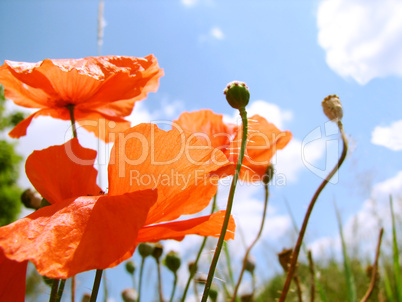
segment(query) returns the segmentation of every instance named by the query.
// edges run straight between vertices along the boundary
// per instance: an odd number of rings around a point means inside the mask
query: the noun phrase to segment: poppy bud
[[[280,264],[286,273],[287,271],[288,273],[289,266],[291,261],[291,257],[293,252],[293,249],[283,249],[282,252],[279,253],[278,256]]]
[[[233,108],[238,109],[246,107],[249,101],[250,97],[250,93],[247,86],[244,82],[236,81],[234,81],[229,83],[224,91],[224,93],[228,102]]]
[[[264,175],[262,180],[264,184],[266,184],[267,185],[272,179],[274,175],[274,168],[272,164],[270,164],[267,168],[267,169]]]
[[[193,269],[194,265],[195,267],[195,272],[197,269],[197,264],[196,266],[195,262],[190,262],[188,265],[189,272],[191,273]]]
[[[343,116],[343,110],[342,105],[337,95],[328,95],[322,102],[322,104],[323,110],[326,116],[331,120],[336,122],[341,120]]]
[[[159,259],[163,253],[163,245],[159,243],[156,243],[154,246],[153,253],[152,251],[152,255],[156,260],[160,260]]]
[[[150,244],[144,243],[140,243],[138,246],[138,251],[143,259],[144,258],[145,258],[152,254],[153,250],[153,248]]]
[[[250,302],[254,301],[253,299],[253,295],[252,293],[250,294],[245,294],[240,297],[241,302]]]
[[[170,251],[166,256],[164,262],[165,265],[168,269],[174,273],[176,273],[179,268],[181,264],[181,260],[176,252],[172,251]]]
[[[216,302],[217,300],[218,295],[218,291],[216,287],[211,287],[209,292],[208,295],[212,302]]]
[[[82,297],[81,302],[89,302],[91,298],[91,294],[89,293],[84,293]]]
[[[131,275],[133,275],[135,271],[136,267],[135,268],[135,263],[132,261],[127,261],[125,264],[125,268],[127,272]]]
[[[252,257],[248,257],[246,261],[245,270],[251,273],[252,274],[253,274],[256,266],[255,261]]]
[[[38,193],[34,190],[31,188],[27,188],[21,195],[21,199],[22,203],[26,206],[24,207],[34,209],[36,210],[40,208],[42,199]]]
[[[131,288],[126,288],[128,289],[123,290],[121,295],[124,302],[136,302],[138,298],[138,295],[135,289]]]

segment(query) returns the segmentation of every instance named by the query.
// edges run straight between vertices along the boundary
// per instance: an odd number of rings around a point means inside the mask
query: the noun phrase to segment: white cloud
[[[222,31],[219,27],[213,27],[210,32],[210,35],[216,39],[221,40],[224,38],[224,35]]]
[[[181,0],[181,3],[186,6],[193,6],[197,4],[198,2],[198,0]]]
[[[402,76],[402,40],[400,39],[402,31],[402,2],[397,0],[372,1],[356,0],[324,0],[319,5],[317,14],[318,32],[318,42],[326,52],[326,59],[328,64],[332,69],[343,77],[351,77],[363,86],[373,78],[393,75]]]
[[[394,151],[398,151],[402,150],[402,120],[393,123],[388,127],[384,127],[378,126],[373,130],[372,135],[371,142],[374,144],[386,147]]]
[[[214,0],[180,0],[183,5],[187,7],[193,7],[199,4],[205,4],[209,6],[213,6],[214,4]]]

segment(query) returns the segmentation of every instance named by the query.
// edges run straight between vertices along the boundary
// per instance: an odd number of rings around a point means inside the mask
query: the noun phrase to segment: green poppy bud
[[[181,264],[181,260],[176,252],[172,251],[170,251],[166,256],[164,260],[164,263],[167,268],[174,273],[176,273],[178,269],[179,269]]]
[[[249,257],[248,257],[246,261],[246,263],[245,270],[251,273],[252,274],[253,274],[256,266],[255,260],[253,258]]]
[[[341,120],[343,116],[343,110],[342,105],[337,95],[328,95],[322,102],[322,104],[323,110],[326,116],[331,120],[336,122]]]
[[[138,298],[138,295],[135,289],[131,288],[126,288],[128,289],[123,290],[121,295],[124,302],[136,302]]]
[[[195,265],[195,271],[197,271],[198,267],[197,269],[197,264],[194,262],[190,262],[188,265],[189,272],[191,273]]]
[[[273,178],[274,174],[274,168],[272,164],[270,164],[267,168],[267,169],[264,175],[262,181],[263,179],[263,183],[267,185]]]
[[[216,287],[211,287],[209,292],[208,295],[212,302],[216,302],[217,300],[218,295],[218,291]]]
[[[135,264],[134,262],[130,260],[129,262],[128,260],[125,264],[125,268],[128,273],[132,275],[134,274],[135,270],[136,269]]]
[[[160,260],[159,259],[163,253],[163,245],[159,243],[156,243],[154,246],[153,253],[152,251],[152,255],[156,260]]]
[[[144,258],[145,258],[152,254],[153,250],[153,246],[149,244],[145,243],[140,243],[138,246],[138,251],[143,259]]]
[[[228,102],[232,107],[236,109],[245,108],[249,101],[250,97],[250,93],[247,86],[244,82],[236,81],[234,81],[229,83],[224,91],[224,93]]]

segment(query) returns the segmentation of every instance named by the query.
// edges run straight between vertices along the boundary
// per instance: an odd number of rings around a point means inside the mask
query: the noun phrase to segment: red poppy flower
[[[195,136],[202,139],[204,144],[211,146],[222,151],[232,164],[219,170],[219,175],[232,175],[234,171],[240,149],[242,134],[242,127],[236,125],[223,123],[223,115],[216,114],[210,110],[198,110],[200,111],[182,113],[178,119],[174,123],[178,128],[191,132]],[[262,179],[272,158],[278,149],[283,149],[292,138],[292,134],[288,131],[280,131],[274,124],[270,123],[264,118],[258,115],[248,118],[248,132],[246,150],[240,174],[240,179],[250,182],[254,182]]]
[[[115,266],[131,256],[139,242],[151,242],[167,239],[181,240],[187,234],[198,234],[204,236],[218,236],[223,222],[224,210],[212,215],[179,221],[171,221],[184,215],[197,213],[207,206],[210,200],[216,192],[216,184],[207,177],[221,166],[209,161],[213,148],[199,148],[199,142],[176,130],[166,132],[150,124],[142,124],[119,134],[112,150],[112,157],[109,166],[109,191],[107,195],[99,195],[100,188],[95,185],[96,173],[93,164],[97,152],[81,147],[76,138],[61,146],[54,146],[44,150],[36,151],[27,159],[26,168],[28,176],[35,187],[51,204],[9,225],[0,228],[0,251],[7,257],[5,266],[0,262],[0,268],[11,266],[10,261],[22,262],[33,261],[39,273],[52,278],[67,278],[84,271],[94,269],[104,269]],[[226,239],[234,238],[234,222],[232,218]],[[21,283],[12,286],[16,290],[21,290]],[[177,144],[184,142],[184,149]],[[224,154],[218,159],[223,160]]]
[[[106,142],[115,140],[112,133],[122,132],[130,127],[130,122],[122,118],[131,114],[135,102],[144,99],[148,92],[155,92],[158,87],[159,79],[163,74],[163,70],[158,67],[157,59],[152,55],[142,58],[115,56],[91,57],[80,59],[47,59],[41,62],[33,63],[6,61],[0,68],[0,83],[5,86],[5,96],[13,101],[18,105],[29,108],[38,108],[39,110],[20,123],[10,132],[10,136],[16,138],[26,135],[27,129],[33,118],[40,116],[50,116],[57,119],[70,120],[70,109],[73,109],[75,120],[84,128]]]

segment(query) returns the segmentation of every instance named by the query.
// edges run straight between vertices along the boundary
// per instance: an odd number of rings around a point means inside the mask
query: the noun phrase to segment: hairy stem
[[[341,134],[343,145],[343,150],[338,162],[328,175],[323,181],[318,188],[313,197],[309,205],[301,228],[299,234],[296,244],[291,257],[291,261],[288,272],[286,280],[280,297],[279,302],[285,302],[296,267],[297,262],[300,250],[307,227],[308,222],[315,204],[320,194],[326,185],[339,169],[347,155],[348,145],[346,137],[343,128],[342,122],[339,120],[337,124]]]
[[[234,195],[237,183],[239,177],[240,171],[244,156],[247,140],[247,129],[248,131],[247,122],[247,113],[244,107],[239,109],[243,125],[243,133],[242,138],[241,147],[238,159],[234,176],[232,181],[229,195],[226,209],[226,213],[224,219],[221,232],[214,255],[210,268],[207,279],[202,298],[201,302],[206,302],[208,297],[209,290],[210,290],[215,271],[220,254],[223,244],[229,222],[232,208],[233,204]]]

